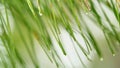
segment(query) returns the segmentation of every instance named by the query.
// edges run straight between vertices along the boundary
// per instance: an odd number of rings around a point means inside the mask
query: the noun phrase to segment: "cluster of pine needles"
[[[109,50],[110,50],[112,55],[115,56],[116,49],[115,51],[116,46],[112,44],[114,44],[113,40],[114,40],[120,44],[120,38],[118,30],[120,27],[116,27],[111,21],[102,7],[101,3],[102,4],[109,8],[109,10],[113,12],[118,24],[120,25],[119,2],[118,4],[116,1],[114,3],[113,0],[106,1],[108,0],[96,0],[100,7],[103,14],[104,14],[104,18],[107,22],[108,26],[106,26],[102,20],[103,18],[97,11],[94,2],[94,0],[0,0],[0,50],[0,65],[4,68],[18,68],[19,65],[25,68],[27,63],[26,59],[22,53],[25,52],[31,60],[33,65],[36,67],[34,68],[39,68],[40,66],[38,63],[35,50],[35,45],[34,41],[37,40],[40,45],[51,62],[55,62],[56,66],[60,68],[59,60],[62,64],[63,63],[61,59],[61,58],[56,51],[57,51],[54,46],[52,38],[54,37],[56,41],[56,42],[61,49],[62,53],[67,56],[66,50],[64,48],[64,44],[62,43],[59,35],[61,34],[61,28],[65,29],[70,36],[71,38],[79,47],[88,60],[90,60],[89,57],[88,57],[92,50],[95,50],[96,53],[100,59],[102,61],[103,57],[100,47],[99,49],[99,45],[96,40],[93,33],[92,32],[88,27],[87,23],[84,21],[86,20],[83,16],[84,13],[90,20],[94,21],[94,24],[102,30],[105,38],[108,44]],[[79,43],[75,36],[75,32],[73,31],[77,31],[82,37],[86,45],[87,49],[87,50],[82,47],[82,44]]]

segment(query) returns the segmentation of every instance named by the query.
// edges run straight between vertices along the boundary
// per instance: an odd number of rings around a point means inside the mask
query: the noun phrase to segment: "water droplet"
[[[114,56],[115,56],[115,54],[111,54]]]
[[[88,12],[86,12],[86,15],[88,15]]]
[[[40,11],[39,14],[41,17],[43,15]]]
[[[90,7],[88,10],[91,11]]]
[[[101,56],[100,61],[103,61],[103,58]]]

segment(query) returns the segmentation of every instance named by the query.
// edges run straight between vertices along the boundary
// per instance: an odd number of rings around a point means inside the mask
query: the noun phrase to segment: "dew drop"
[[[43,15],[40,11],[39,14],[41,17]]]
[[[88,10],[91,11],[90,7]]]
[[[100,61],[103,61],[103,58],[101,56]]]
[[[114,56],[115,56],[115,54],[111,54]]]
[[[87,15],[88,15],[88,12],[84,13]]]

